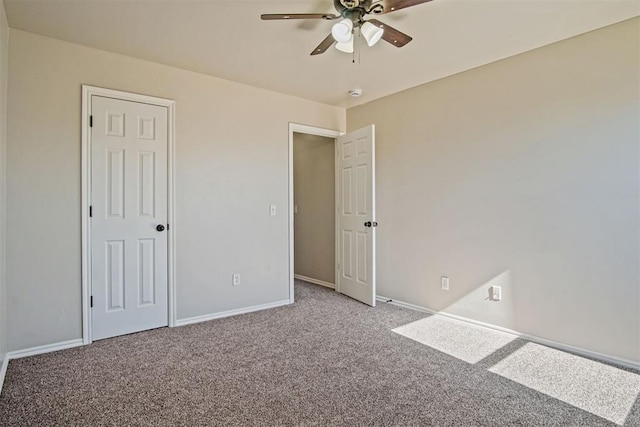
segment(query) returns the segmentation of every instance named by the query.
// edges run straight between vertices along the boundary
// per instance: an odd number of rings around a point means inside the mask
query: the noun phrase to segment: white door
[[[375,306],[376,287],[375,266],[375,202],[375,126],[371,126],[340,136],[338,140],[337,166],[339,187],[339,196],[337,212],[338,250],[338,291],[371,306]]]
[[[92,310],[92,338],[95,340],[160,327],[168,325],[168,296],[167,243],[168,194],[167,179],[168,133],[167,129],[168,109],[164,107],[92,95],[91,100],[91,267]]]

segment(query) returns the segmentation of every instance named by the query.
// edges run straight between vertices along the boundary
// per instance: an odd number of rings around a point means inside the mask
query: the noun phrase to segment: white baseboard
[[[5,354],[4,358],[3,359],[2,364],[0,368],[0,393],[1,393],[4,381],[5,375],[7,370],[9,359],[8,354]]]
[[[294,274],[294,278],[297,279],[322,286],[335,290],[335,285],[332,283],[320,280],[297,274]]]
[[[445,317],[487,328],[511,334],[528,341],[554,348],[574,354],[633,369],[640,370],[640,363],[630,360],[604,354],[539,337],[519,332],[506,328],[457,315],[444,312],[439,312],[417,305],[396,300],[379,295],[377,295],[375,300],[426,313],[433,315]]]
[[[5,356],[0,371],[0,393],[2,389],[7,368],[10,360],[52,352],[67,349],[84,345],[83,340],[81,339],[76,339],[67,341],[28,348],[26,349],[8,352]]]
[[[56,343],[33,347],[21,350],[13,351],[9,352],[7,355],[9,359],[14,359],[37,355],[52,352],[76,347],[84,345],[82,338],[67,341]]]
[[[176,320],[176,326],[181,326],[203,322],[215,319],[227,317],[259,311],[267,309],[274,308],[290,304],[290,301],[288,300],[276,301],[276,302],[259,305],[238,309],[230,310],[222,312],[198,316]]]

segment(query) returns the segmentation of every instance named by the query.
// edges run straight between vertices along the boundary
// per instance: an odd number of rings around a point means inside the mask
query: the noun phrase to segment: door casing
[[[88,85],[82,85],[82,116],[81,120],[82,136],[82,148],[81,152],[82,176],[81,190],[82,194],[81,212],[82,236],[82,258],[81,263],[82,275],[81,297],[82,305],[82,339],[84,345],[92,343],[92,325],[90,301],[91,293],[91,232],[89,212],[89,206],[91,202],[91,135],[90,131],[91,97],[95,95],[111,98],[166,107],[168,115],[168,162],[167,166],[168,212],[168,260],[167,264],[168,292],[168,313],[169,327],[176,327],[175,256],[175,244],[176,230],[174,205],[175,195],[174,175],[175,141],[175,101],[167,99],[102,88]]]

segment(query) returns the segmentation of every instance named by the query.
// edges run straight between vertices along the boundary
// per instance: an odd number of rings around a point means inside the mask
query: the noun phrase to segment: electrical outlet
[[[294,205],[294,213],[297,214],[298,212],[298,206],[296,205]]]
[[[274,204],[270,204],[270,216],[275,216],[276,214],[276,205]]]
[[[443,276],[441,276],[441,289],[444,290],[449,290],[449,277]]]
[[[232,284],[233,286],[237,286],[240,285],[240,274],[233,274],[232,277]]]
[[[489,294],[490,300],[495,301],[501,301],[501,287],[499,286],[491,286],[489,289]]]

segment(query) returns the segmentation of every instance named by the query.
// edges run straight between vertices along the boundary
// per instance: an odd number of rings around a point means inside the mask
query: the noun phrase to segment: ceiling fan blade
[[[322,54],[323,53],[335,43],[335,39],[333,38],[332,34],[329,34],[311,53],[312,57],[314,55]]]
[[[382,39],[395,46],[399,48],[405,45],[410,42],[413,38],[406,34],[399,31],[394,28],[375,19],[371,19],[367,21],[380,28],[384,30],[382,37]]]
[[[382,0],[373,3],[372,8],[375,14],[381,14],[393,12],[402,9],[413,6],[432,1],[433,0]],[[376,11],[374,8],[378,5],[382,6],[382,11]]]
[[[279,20],[302,19],[320,19],[331,20],[340,18],[340,16],[324,13],[312,13],[310,14],[262,14],[261,17],[262,20]]]

